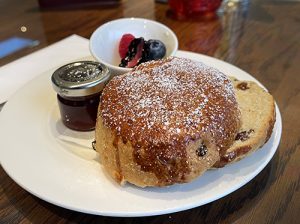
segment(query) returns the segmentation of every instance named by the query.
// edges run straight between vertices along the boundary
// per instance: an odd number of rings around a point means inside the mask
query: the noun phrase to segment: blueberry
[[[142,59],[144,60],[142,61],[156,60],[160,59],[164,57],[166,53],[166,48],[163,42],[156,40],[151,39],[147,41],[145,41],[144,49]]]

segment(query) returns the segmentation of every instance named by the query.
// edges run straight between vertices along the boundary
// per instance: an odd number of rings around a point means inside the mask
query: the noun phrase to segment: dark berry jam
[[[64,97],[57,95],[58,102],[62,121],[64,125],[71,129],[79,131],[90,131],[94,129],[96,121],[97,114],[97,110],[99,103],[100,97],[100,93],[89,96],[79,97]]]
[[[79,131],[89,131],[95,128],[98,107],[102,91],[106,83],[109,81],[110,75],[108,68],[100,63],[91,61],[81,61],[68,64],[61,67],[54,72],[51,78],[53,87],[57,93],[57,97],[62,121],[65,126],[71,129]]]

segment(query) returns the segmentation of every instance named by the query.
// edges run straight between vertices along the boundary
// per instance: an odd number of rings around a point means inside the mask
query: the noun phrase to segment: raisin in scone
[[[120,183],[129,182],[141,187],[152,186],[165,186],[177,183],[185,183],[191,181],[213,166],[220,158],[220,154],[232,144],[240,127],[240,114],[232,83],[228,77],[219,71],[202,63],[182,58],[170,57],[166,59],[144,63],[138,66],[131,72],[113,78],[104,89],[101,98],[101,102],[98,109],[98,115],[95,133],[95,148],[100,154],[102,164],[107,173]]]
[[[268,140],[271,136],[275,121],[276,117],[275,112],[275,104],[272,95],[267,92],[259,86],[254,82],[250,81],[239,81],[236,79],[232,78],[235,90],[237,100],[241,113],[241,125],[240,129],[235,138],[233,145],[227,150],[225,154],[221,155],[220,161],[215,164],[214,167],[222,167],[229,163],[235,162],[240,160],[264,145]]]

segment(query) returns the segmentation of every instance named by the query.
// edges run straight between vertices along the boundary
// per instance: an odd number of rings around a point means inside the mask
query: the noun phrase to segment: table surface
[[[275,98],[282,114],[283,126],[282,138],[278,149],[272,160],[258,176],[241,188],[225,197],[206,205],[185,211],[158,216],[134,218],[120,218],[97,216],[71,211],[48,203],[28,193],[19,186],[0,167],[0,223],[62,223],[66,222],[83,223],[95,222],[104,223],[223,223],[299,223],[300,213],[300,118],[300,12],[300,3],[296,1],[264,0],[243,0],[239,3],[229,2],[224,2],[216,17],[209,20],[201,18],[185,19],[176,19],[170,11],[168,5],[150,0],[125,0],[112,7],[103,7],[99,6],[40,10],[36,0],[0,0],[0,41],[16,36],[38,40],[39,45],[24,49],[1,59],[0,66],[33,52],[74,33],[88,38],[99,25],[111,20],[124,17],[141,17],[156,20],[170,27],[176,34],[179,40],[179,49],[191,51],[209,55],[221,59],[237,66],[254,76],[265,86]]]

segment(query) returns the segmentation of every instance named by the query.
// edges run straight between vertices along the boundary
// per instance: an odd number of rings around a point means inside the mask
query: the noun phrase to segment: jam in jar
[[[110,75],[109,71],[106,66],[97,62],[89,61],[80,61],[78,62],[71,63],[61,67],[54,72],[51,78],[54,90],[57,92],[57,97],[62,121],[64,125],[71,129],[79,131],[89,131],[95,128],[97,113],[101,93],[106,83],[109,81]]]

